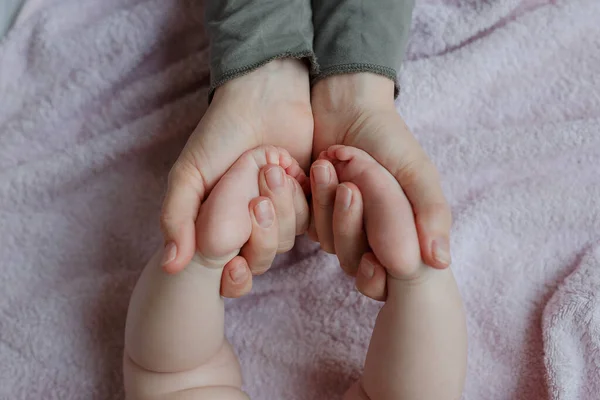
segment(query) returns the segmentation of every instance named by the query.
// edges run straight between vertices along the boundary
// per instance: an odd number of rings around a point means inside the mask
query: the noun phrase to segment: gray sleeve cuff
[[[207,0],[205,17],[210,43],[210,68],[211,78],[210,89],[211,95],[215,88],[230,80],[247,73],[275,59],[287,57],[305,59],[310,63],[312,74],[316,74],[318,70],[313,50],[313,37],[312,14],[310,0]]]
[[[396,95],[398,94],[397,73],[400,67],[407,43],[414,4],[414,0],[312,0],[313,22],[315,34],[314,41],[314,49],[320,69],[312,74],[312,84],[328,76],[346,73],[369,72],[388,77],[396,83]]]

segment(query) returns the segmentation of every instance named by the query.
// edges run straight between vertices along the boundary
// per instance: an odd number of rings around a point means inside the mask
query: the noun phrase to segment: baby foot
[[[397,181],[389,172],[367,153],[357,148],[335,144],[325,151],[318,158],[330,161],[335,168],[340,183],[350,182],[356,185],[362,194],[364,207],[364,221],[368,242],[375,256],[393,278],[406,279],[414,278],[422,266],[418,237],[411,205]]]
[[[217,184],[202,207],[197,222],[203,234],[198,236],[198,251],[182,273],[168,274],[161,267],[161,252],[157,253],[144,269],[136,285],[130,302],[125,335],[124,379],[129,398],[155,398],[160,393],[160,399],[191,398],[215,398],[248,399],[241,391],[241,371],[235,354],[224,338],[224,303],[219,293],[224,267],[240,250],[252,235],[256,222],[252,222],[250,208],[260,196],[260,189],[264,189],[265,167],[279,172],[285,185],[297,185],[292,178],[302,181],[307,180],[302,170],[285,150],[269,146],[258,148],[243,154]]]
[[[288,176],[297,180],[303,186],[306,180],[306,176],[297,162],[285,149],[272,146],[262,146],[246,152],[233,164],[216,185],[201,208],[196,224],[197,228],[197,247],[196,262],[200,256],[202,260],[201,265],[213,265],[217,267],[222,267],[230,260],[237,255],[240,249],[249,240],[252,230],[252,223],[248,207],[251,200],[259,196],[259,172],[261,168],[269,164],[279,166],[284,169]],[[290,183],[285,176],[281,176],[286,185]]]

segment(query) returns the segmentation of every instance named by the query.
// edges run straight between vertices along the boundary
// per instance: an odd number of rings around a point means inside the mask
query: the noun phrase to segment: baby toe
[[[297,162],[290,154],[287,150],[281,147],[277,147],[277,149],[279,153],[279,164],[283,169],[287,169],[288,168],[294,164],[298,164]]]
[[[363,150],[352,146],[340,145],[333,145],[327,151],[329,156],[335,159],[342,161],[350,161],[354,160],[371,163],[377,161]]]
[[[285,170],[288,175],[295,179],[300,183],[301,179],[305,179],[306,175],[304,171],[300,166],[298,162],[294,159],[292,159],[292,162],[286,167],[282,166]]]

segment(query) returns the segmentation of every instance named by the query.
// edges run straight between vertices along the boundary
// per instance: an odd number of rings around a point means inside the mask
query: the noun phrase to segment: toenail
[[[274,220],[274,212],[270,203],[268,200],[261,200],[254,208],[254,212],[257,222],[261,227],[265,228],[269,228],[272,224]]]
[[[329,184],[330,180],[330,172],[328,167],[326,166],[321,165],[317,165],[313,166],[312,171],[316,185],[325,185]]]
[[[345,210],[349,209],[351,203],[352,197],[352,192],[346,185],[342,184],[340,186],[339,184],[336,193],[336,202],[340,205],[342,206],[343,210]]]
[[[283,173],[281,169],[277,167],[273,167],[266,171],[266,175],[265,173],[267,184],[270,189],[274,190],[283,186],[284,178]]]
[[[449,250],[449,243],[447,238],[441,238],[441,237],[434,240],[432,244],[432,248],[433,258],[438,262],[445,266],[449,266],[451,262],[451,258]]]
[[[234,283],[238,284],[244,282],[247,277],[248,273],[245,267],[241,265],[237,265],[231,270],[230,271],[230,276]]]

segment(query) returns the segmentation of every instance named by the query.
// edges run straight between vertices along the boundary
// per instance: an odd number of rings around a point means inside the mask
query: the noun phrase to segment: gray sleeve
[[[396,82],[398,70],[401,64],[409,34],[414,0],[312,0],[314,35],[314,50],[321,69],[311,77],[314,82],[331,75],[360,72],[370,72],[385,76]]]
[[[206,0],[205,23],[210,42],[211,92],[217,87],[230,80],[253,70],[277,58],[291,57],[307,59],[311,64],[312,72],[317,71],[313,50],[313,33],[311,5],[310,0]]]

